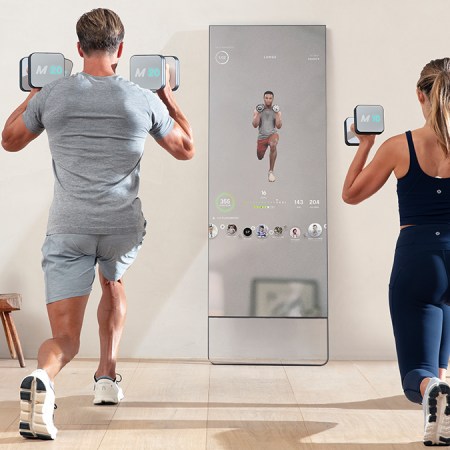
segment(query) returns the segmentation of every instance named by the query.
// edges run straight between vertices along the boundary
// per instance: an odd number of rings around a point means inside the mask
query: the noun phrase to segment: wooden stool
[[[21,367],[25,367],[24,359],[20,342],[13,320],[11,313],[13,311],[20,310],[22,301],[20,294],[13,293],[11,294],[0,294],[0,314],[6,338],[11,356],[14,359],[18,358]]]

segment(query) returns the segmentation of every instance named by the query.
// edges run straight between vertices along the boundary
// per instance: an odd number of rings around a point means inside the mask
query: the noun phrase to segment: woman
[[[411,401],[423,405],[425,420],[424,445],[450,445],[450,387],[445,381],[450,349],[450,134],[450,57],[432,61],[423,68],[417,86],[417,95],[425,120],[424,127],[388,139],[379,149],[370,163],[366,165],[367,158],[375,140],[375,135],[358,135],[360,145],[350,166],[344,184],[342,198],[347,203],[356,204],[368,198],[383,186],[393,171],[396,177],[400,217],[400,232],[389,287],[390,309],[403,388],[406,396]]]

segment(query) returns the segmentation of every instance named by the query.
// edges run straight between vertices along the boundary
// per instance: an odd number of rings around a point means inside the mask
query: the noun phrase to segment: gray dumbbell
[[[154,54],[156,55],[133,55],[130,59],[130,80],[143,88],[151,90],[154,92],[166,86],[166,63],[168,64],[170,76],[170,87],[174,92],[179,86],[179,61],[177,57],[173,56],[165,56]]]
[[[364,134],[368,135],[375,134],[381,134],[384,130],[384,108],[380,105],[357,105],[354,109],[354,116],[346,119],[344,123],[344,129],[345,143],[350,146],[355,146],[359,145],[359,140],[355,133],[360,134]],[[355,132],[351,131],[351,125],[354,124]]]
[[[72,61],[65,59],[61,53],[34,52],[20,60],[19,73],[19,85],[21,90],[28,92],[33,88],[41,88],[45,85],[50,83],[59,78],[62,78],[70,75],[73,65]]]
[[[165,58],[161,55],[133,55],[130,59],[130,80],[143,88],[151,90],[154,92],[164,87],[166,83],[165,70]]]
[[[277,113],[281,110],[280,109],[279,105],[276,104],[272,106],[272,110],[276,113]]]
[[[169,81],[170,85],[172,91],[176,91],[178,89],[180,82],[180,78],[179,59],[175,56],[164,56],[165,60],[169,67],[170,79]]]
[[[266,107],[262,104],[258,104],[256,107],[256,111],[259,113],[261,113],[265,108]]]
[[[384,129],[384,108],[380,105],[357,105],[354,110],[354,117],[355,129],[356,133],[361,134],[379,134],[383,133]]]

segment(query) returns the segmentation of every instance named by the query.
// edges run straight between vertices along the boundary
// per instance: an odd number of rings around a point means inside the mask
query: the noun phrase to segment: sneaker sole
[[[99,398],[95,397],[94,396],[93,404],[98,405],[118,405],[120,402],[124,397],[123,395],[119,397],[106,397],[108,396],[101,397],[99,394]]]
[[[96,405],[116,405],[120,402],[119,401],[109,400],[101,399],[103,400],[95,400],[95,398],[93,403]]]
[[[440,423],[439,430],[439,437],[440,445],[444,445],[449,446],[450,444],[450,387],[446,384],[441,384],[440,388],[442,396],[443,408],[443,415]]]
[[[425,446],[450,446],[450,389],[448,385],[444,384],[439,384],[430,391],[428,405],[430,415],[428,419],[425,431],[424,442],[423,442]]]
[[[33,439],[51,440],[55,439],[57,433],[51,434],[44,422],[42,411],[44,405],[46,393],[46,389],[44,383],[40,379],[33,376],[27,376],[22,382],[20,388],[20,403],[21,411],[20,415],[19,432],[24,438]]]

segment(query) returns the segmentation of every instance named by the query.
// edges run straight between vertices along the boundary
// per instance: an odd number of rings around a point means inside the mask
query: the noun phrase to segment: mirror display
[[[326,113],[325,26],[210,26],[210,106],[209,139],[209,317],[327,317],[327,229],[326,206]]]

